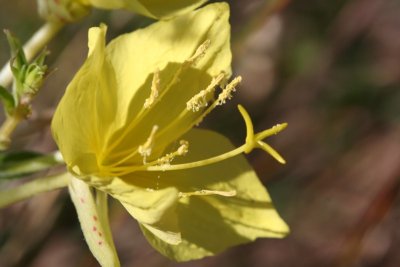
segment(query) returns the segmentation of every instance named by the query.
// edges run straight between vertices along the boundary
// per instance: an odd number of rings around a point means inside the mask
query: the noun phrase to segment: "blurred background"
[[[215,267],[219,266],[246,267],[301,267],[336,266],[400,267],[400,117],[400,0],[340,0],[336,1],[244,0],[231,0],[233,66],[235,74],[243,76],[244,80],[233,100],[216,111],[200,126],[217,130],[227,136],[236,144],[241,144],[245,136],[243,122],[236,108],[237,103],[242,103],[252,116],[256,129],[261,130],[281,122],[288,122],[289,128],[269,141],[287,160],[287,165],[281,165],[261,151],[255,151],[247,157],[267,187],[279,212],[291,228],[291,234],[285,239],[260,239],[253,243],[234,247],[216,256],[187,263],[171,262],[155,251],[145,240],[136,223],[119,204],[111,202],[111,223],[116,245],[123,266]],[[44,194],[0,211],[0,267],[43,267],[98,266],[85,244],[74,209],[66,190]],[[68,83],[85,58],[87,50],[87,29],[102,22],[109,24],[108,38],[148,25],[150,20],[122,11],[107,12],[97,10],[79,23],[68,25],[48,47],[52,52],[48,59],[52,72],[36,99],[31,120],[21,124],[15,134],[12,150],[30,150],[48,152],[56,149],[49,130],[51,116]],[[24,41],[44,23],[37,17],[35,0],[0,1],[0,28],[10,29]],[[6,40],[3,34],[0,38],[0,64],[4,64],[10,56]]]

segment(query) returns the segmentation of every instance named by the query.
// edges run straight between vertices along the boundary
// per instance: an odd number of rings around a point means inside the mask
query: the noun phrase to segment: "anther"
[[[160,80],[159,76],[160,72],[158,68],[154,73],[153,76],[151,88],[151,92],[149,97],[145,100],[144,104],[144,108],[146,109],[153,105],[157,98],[159,94],[159,90]]]
[[[193,55],[185,61],[185,65],[187,66],[191,66],[196,64],[198,60],[204,56],[206,52],[206,51],[210,45],[211,41],[209,39],[207,40],[199,46]]]
[[[176,151],[169,153],[162,157],[157,160],[157,165],[163,166],[168,165],[169,165],[176,156],[183,156],[187,154],[189,146],[189,142],[185,140],[182,140],[181,139],[179,148]]]
[[[232,93],[236,91],[236,86],[242,81],[242,77],[240,76],[239,76],[234,79],[227,85],[225,87],[222,91],[218,96],[217,103],[217,105],[222,105],[226,103],[226,100],[230,100],[232,97]]]
[[[180,142],[180,146],[177,151],[177,155],[182,156],[186,155],[188,153],[189,143],[189,142],[185,140],[181,140]]]
[[[146,164],[146,158],[151,155],[153,144],[154,146],[154,137],[158,129],[158,125],[154,125],[151,132],[149,136],[144,144],[139,146],[138,150],[139,154],[143,157],[143,163]]]
[[[220,85],[223,80],[225,76],[225,74],[224,73],[220,73],[217,77],[213,78],[211,82],[206,89],[201,90],[199,93],[194,96],[186,103],[187,109],[187,110],[191,110],[194,112],[198,111],[202,108],[208,106],[208,102],[213,95],[215,90],[216,86]]]
[[[270,146],[261,140],[264,138],[277,133],[284,129],[288,124],[279,124],[269,129],[256,134],[254,134],[253,124],[249,115],[245,109],[240,104],[238,107],[246,125],[246,138],[245,143],[241,146],[229,151],[216,156],[192,162],[171,165],[170,162],[171,156],[178,151],[168,154],[158,161],[152,162],[136,169],[136,170],[159,171],[168,171],[181,170],[205,166],[223,161],[236,156],[242,153],[249,153],[255,148],[260,148],[267,152],[279,162],[284,164],[285,160]],[[180,193],[181,197],[196,195],[218,194],[226,196],[234,193],[233,192],[201,190],[196,192]],[[186,151],[185,146],[181,150]]]

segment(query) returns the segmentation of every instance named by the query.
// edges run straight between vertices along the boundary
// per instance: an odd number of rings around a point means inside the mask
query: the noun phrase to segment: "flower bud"
[[[76,21],[82,18],[88,14],[90,10],[89,6],[82,4],[82,2],[78,0],[37,0],[38,6],[38,12],[40,16],[44,19],[48,21],[54,22],[67,23]]]

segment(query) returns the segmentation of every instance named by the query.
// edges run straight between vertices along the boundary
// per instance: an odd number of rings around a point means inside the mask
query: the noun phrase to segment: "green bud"
[[[68,23],[76,21],[86,16],[90,10],[90,6],[84,5],[79,1],[75,0],[37,0],[38,8],[38,12],[41,17],[47,21],[63,23]]]
[[[11,51],[10,67],[14,77],[14,84],[12,92],[11,94],[4,88],[0,88],[0,98],[4,105],[8,114],[12,114],[20,106],[25,106],[29,107],[32,98],[39,90],[47,72],[47,66],[45,63],[45,59],[48,53],[47,50],[43,50],[30,64],[27,60],[23,48],[19,40],[9,31],[5,31]],[[30,112],[24,108],[21,110],[22,117],[26,117]],[[12,97],[13,101],[10,101]]]
[[[24,77],[22,87],[20,89],[23,95],[28,95],[32,96],[36,94],[40,88],[42,84],[46,74],[47,69],[47,65],[44,64],[44,60],[47,54],[47,50],[44,50],[31,64],[27,65],[26,72],[25,70]]]

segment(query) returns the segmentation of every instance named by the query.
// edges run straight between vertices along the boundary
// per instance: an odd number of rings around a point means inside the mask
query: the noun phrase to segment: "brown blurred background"
[[[116,244],[123,266],[172,266],[199,267],[205,266],[254,267],[317,267],[332,266],[400,267],[400,200],[398,194],[400,187],[400,0],[279,1],[237,0],[231,1],[232,45],[234,56],[234,72],[243,76],[244,80],[233,101],[210,115],[201,126],[214,129],[226,135],[236,144],[241,144],[245,135],[242,120],[235,106],[240,102],[248,109],[258,131],[280,122],[289,122],[289,127],[284,132],[270,139],[270,143],[284,156],[288,163],[282,166],[259,150],[249,156],[250,161],[269,190],[280,213],[290,226],[292,233],[283,240],[261,239],[253,243],[232,248],[217,256],[182,264],[172,262],[160,255],[146,242],[135,221],[116,203],[112,203],[111,222]],[[65,191],[41,195],[0,212],[0,266],[43,267],[98,266],[85,244],[74,209]],[[12,150],[26,149],[45,152],[56,150],[49,131],[51,115],[68,82],[85,58],[87,28],[104,22],[109,25],[108,39],[148,24],[149,20],[121,11],[96,11],[83,21],[66,27],[49,47],[52,52],[48,61],[53,71],[36,100],[32,118],[18,128]],[[35,0],[0,1],[0,27],[10,29],[24,41],[43,23],[36,15]],[[0,39],[0,64],[5,63],[9,55],[4,34]]]

